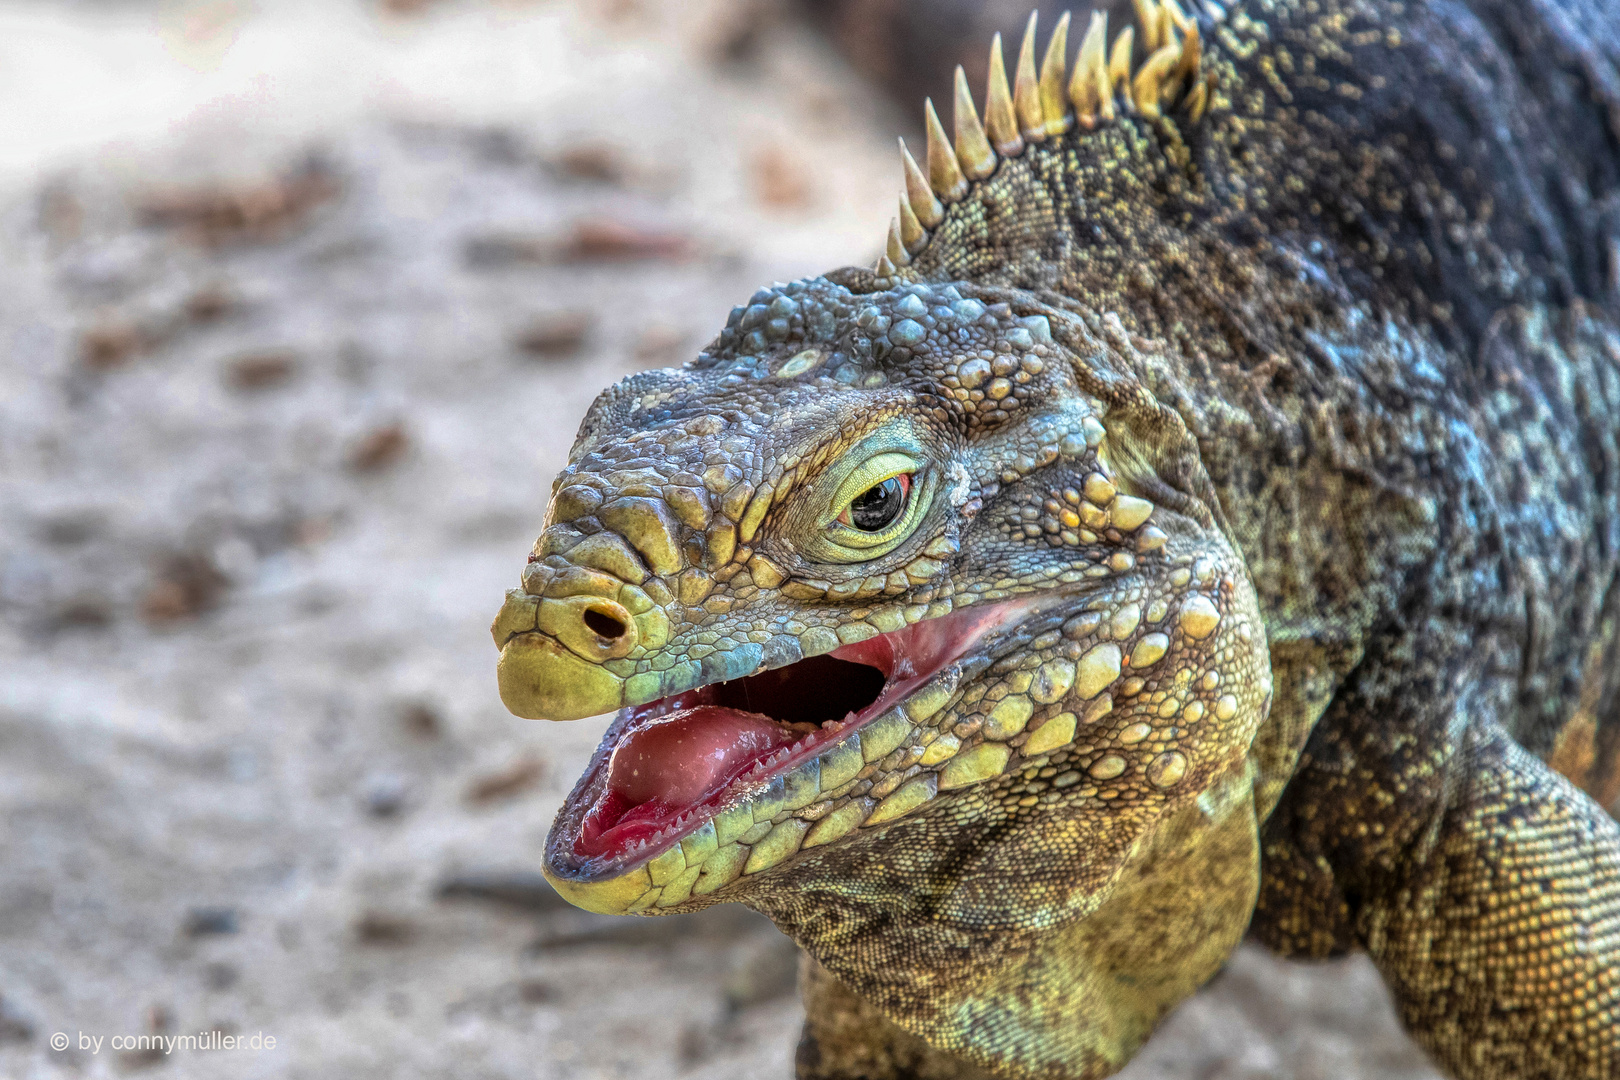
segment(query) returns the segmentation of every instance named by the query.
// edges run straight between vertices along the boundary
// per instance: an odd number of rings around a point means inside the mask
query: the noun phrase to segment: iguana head
[[[765,910],[840,977],[930,1041],[1000,1067],[1036,1068],[1042,1059],[1111,1060],[1135,1047],[1168,1002],[1206,978],[1240,934],[1253,899],[1253,824],[1245,757],[1270,691],[1265,642],[1248,580],[1182,420],[1144,388],[1155,362],[1113,315],[1046,290],[1039,251],[1073,226],[1053,224],[1065,159],[1090,143],[1116,155],[1158,153],[1160,109],[1200,114],[1209,102],[1194,24],[1168,6],[1143,71],[1131,79],[1129,30],[1110,67],[1100,20],[1086,37],[1072,83],[1065,80],[1062,27],[1036,74],[1032,22],[1011,93],[996,44],[984,124],[959,78],[955,148],[929,106],[929,175],[905,156],[908,192],[879,265],[759,290],[689,365],[637,375],[604,392],[587,415],[523,577],[494,622],[502,699],[519,716],[563,720],[620,711],[553,827],[544,871],[565,898],[598,912],[655,914],[737,899]],[[1041,962],[1075,969],[1057,989],[1031,989]],[[1161,987],[1129,971],[1175,960]],[[1027,275],[963,272],[995,258]],[[1185,917],[1184,928],[1215,942],[1177,940],[1168,924]],[[1127,934],[1116,919],[1124,910],[1152,921]],[[1113,912],[1098,934],[1074,931]]]

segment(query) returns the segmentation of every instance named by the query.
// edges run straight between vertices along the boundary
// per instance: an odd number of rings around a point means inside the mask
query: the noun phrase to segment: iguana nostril
[[[583,616],[584,621],[589,628],[600,637],[609,640],[615,640],[621,637],[626,633],[628,628],[624,622],[612,615],[597,609],[588,609]]]

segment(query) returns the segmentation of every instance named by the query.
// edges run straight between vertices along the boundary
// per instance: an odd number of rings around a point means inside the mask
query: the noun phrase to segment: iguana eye
[[[837,485],[817,498],[822,513],[812,532],[798,536],[799,547],[811,560],[834,563],[865,562],[890,553],[911,536],[933,505],[933,472],[923,467],[918,454],[899,450],[890,450],[861,459],[833,473]]]
[[[904,510],[911,486],[911,474],[903,473],[885,479],[863,491],[854,498],[838,519],[842,523],[868,533],[880,532],[894,522]]]

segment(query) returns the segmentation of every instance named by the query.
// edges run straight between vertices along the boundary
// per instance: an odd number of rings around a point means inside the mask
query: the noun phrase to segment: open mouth
[[[899,709],[926,687],[937,711],[955,688],[952,665],[1023,605],[1004,603],[927,620],[791,664],[626,709],[611,727],[591,765],[559,815],[550,846],[552,861],[581,876],[613,875],[654,857],[736,804],[753,801],[790,811],[831,794],[827,781],[842,778],[849,765],[824,766],[868,727],[865,761],[890,739],[886,728],[910,726]],[[805,793],[793,782],[806,771],[816,774],[818,786]],[[943,673],[950,685],[933,689]]]

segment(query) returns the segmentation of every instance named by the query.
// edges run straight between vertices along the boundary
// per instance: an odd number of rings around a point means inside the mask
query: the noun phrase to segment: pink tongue
[[[796,740],[796,734],[761,715],[717,706],[699,706],[665,715],[631,734],[614,750],[609,766],[607,792],[620,796],[632,807],[655,799],[671,807],[692,805],[749,764]]]

